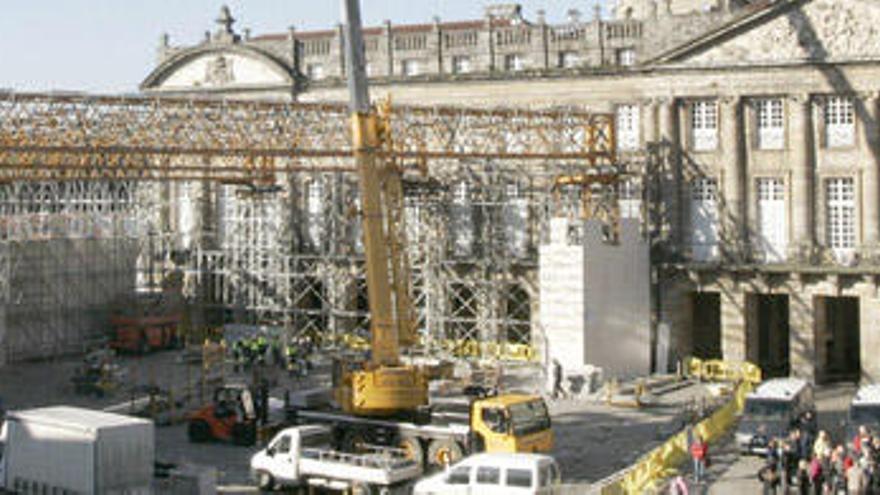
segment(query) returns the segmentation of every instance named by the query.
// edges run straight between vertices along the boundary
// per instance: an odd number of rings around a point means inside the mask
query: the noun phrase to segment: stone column
[[[802,290],[791,292],[789,303],[789,317],[790,339],[789,344],[791,375],[813,381],[816,377],[816,306],[813,295],[802,288]]]
[[[744,209],[745,203],[744,170],[741,151],[740,112],[740,103],[738,97],[723,97],[719,103],[719,130],[720,146],[722,154],[721,165],[723,172],[723,184],[724,218],[722,223],[725,234],[728,252],[737,260],[742,254],[742,242],[744,238],[744,224],[745,218]]]
[[[878,103],[877,94],[862,95],[859,103],[864,111],[856,112],[862,119],[864,139],[860,146],[862,164],[864,168],[862,198],[861,204],[863,215],[863,245],[865,253],[871,258],[875,254],[880,243],[880,189],[880,180],[878,180],[878,167],[880,167],[880,125],[878,125]]]
[[[742,361],[746,359],[747,353],[747,318],[746,295],[736,283],[723,283],[721,291],[721,346],[723,359],[730,361]]]
[[[383,33],[385,37],[386,51],[386,75],[390,77],[395,74],[394,65],[395,54],[394,51],[394,45],[392,28],[392,24],[390,20],[384,20]]]
[[[860,316],[860,346],[861,380],[866,383],[877,383],[880,378],[880,361],[876,357],[877,349],[880,349],[880,297],[861,297],[859,302]]]
[[[434,74],[440,74],[444,73],[442,31],[440,18],[435,16],[433,20],[433,25],[431,38],[429,39],[427,49],[432,55],[432,61],[434,66],[429,69]]]
[[[814,137],[812,121],[812,102],[808,94],[800,94],[789,99],[790,113],[789,147],[788,148],[789,162],[792,169],[790,191],[792,225],[790,245],[793,251],[791,258],[795,261],[809,258],[815,242],[814,209]]]
[[[658,133],[657,138],[661,145],[659,151],[662,162],[659,168],[662,171],[659,178],[661,195],[665,204],[661,206],[666,222],[665,233],[674,249],[681,249],[681,243],[683,238],[682,209],[680,198],[681,167],[679,160],[679,150],[680,142],[677,130],[677,122],[678,116],[677,105],[674,99],[669,98],[657,100],[658,122]]]

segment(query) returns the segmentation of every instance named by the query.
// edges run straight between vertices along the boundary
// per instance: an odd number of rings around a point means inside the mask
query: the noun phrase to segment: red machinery
[[[111,325],[113,329],[113,339],[110,343],[111,347],[119,351],[124,351],[140,353],[145,353],[153,350],[173,348],[179,343],[177,331],[181,320],[181,314],[171,314],[156,316],[111,316]]]

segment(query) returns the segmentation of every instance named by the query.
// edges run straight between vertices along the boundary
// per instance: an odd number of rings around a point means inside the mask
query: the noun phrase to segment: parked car
[[[556,493],[561,480],[560,471],[554,459],[548,455],[523,453],[482,453],[471,456],[452,466],[444,472],[436,474],[417,483],[413,491],[413,495],[468,495],[472,494],[487,495],[548,495]]]
[[[775,437],[783,437],[806,411],[815,411],[812,386],[804,380],[793,378],[779,378],[765,381],[754,391],[747,395],[745,405],[735,437],[740,452],[744,454],[764,454],[771,439]]]

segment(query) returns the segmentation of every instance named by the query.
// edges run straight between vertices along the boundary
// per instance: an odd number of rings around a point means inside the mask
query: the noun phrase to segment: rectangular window
[[[511,487],[532,488],[532,471],[525,469],[514,469],[510,468],[506,470],[506,485]]]
[[[401,71],[403,75],[408,77],[420,75],[420,66],[419,61],[415,60],[401,60]]]
[[[450,207],[450,226],[453,236],[453,250],[455,256],[469,256],[472,254],[475,240],[474,222],[470,188],[469,183],[465,181],[461,181],[454,186],[452,193],[452,203]]]
[[[452,469],[452,470],[447,477],[446,482],[451,485],[465,485],[469,484],[470,478],[470,466],[461,466]]]
[[[642,194],[640,184],[634,179],[628,179],[619,183],[618,196],[618,202],[621,218],[641,219]]]
[[[758,222],[758,244],[764,261],[768,263],[782,262],[786,259],[787,243],[787,218],[785,206],[785,200],[784,181],[779,178],[762,178],[757,180],[757,192],[758,202],[757,206]]]
[[[694,101],[691,106],[691,121],[692,141],[693,149],[697,151],[711,151],[716,149],[718,144],[718,117],[717,102],[713,100],[701,100],[699,101]]]
[[[570,51],[560,51],[558,57],[558,68],[574,68],[578,66],[578,57],[576,52]]]
[[[514,53],[512,54],[506,54],[504,57],[504,66],[505,70],[510,71],[519,71],[524,69],[523,57],[519,54]]]
[[[829,148],[849,147],[855,145],[855,117],[854,112],[853,99],[849,97],[834,96],[827,99],[825,103],[825,121],[826,143]]]
[[[617,50],[617,62],[619,66],[627,67],[635,65],[636,57],[636,53],[634,48],[625,48]]]
[[[758,135],[758,146],[760,149],[773,150],[783,149],[784,145],[784,110],[782,98],[773,98],[771,99],[761,99],[756,102]]]
[[[452,72],[455,74],[465,74],[471,72],[471,62],[470,57],[466,56],[454,56],[452,59]]]
[[[853,178],[834,178],[826,180],[826,194],[827,242],[838,261],[847,262],[851,260],[856,243],[855,222],[855,191]]]
[[[477,468],[476,479],[476,484],[489,484],[496,485],[500,483],[500,469],[496,467],[482,466]]]
[[[307,64],[307,75],[309,79],[314,81],[323,79],[325,75],[324,68],[322,64]]]
[[[629,104],[627,105],[619,105],[616,110],[617,130],[617,145],[619,151],[630,151],[638,149],[640,144],[640,108],[636,105]]]

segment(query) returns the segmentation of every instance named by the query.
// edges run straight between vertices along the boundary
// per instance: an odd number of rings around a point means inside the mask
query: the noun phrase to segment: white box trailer
[[[0,467],[0,487],[20,494],[67,493],[82,495],[130,495],[150,493],[154,467],[155,453],[154,426],[151,421],[93,410],[64,406],[9,412],[0,439],[5,441]]]

